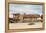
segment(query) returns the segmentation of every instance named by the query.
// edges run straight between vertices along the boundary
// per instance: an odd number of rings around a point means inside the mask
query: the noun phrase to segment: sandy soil
[[[44,23],[40,22],[35,22],[35,24],[33,25],[27,25],[30,23],[10,23],[9,25],[9,29],[20,29],[31,28],[42,28],[42,24]]]

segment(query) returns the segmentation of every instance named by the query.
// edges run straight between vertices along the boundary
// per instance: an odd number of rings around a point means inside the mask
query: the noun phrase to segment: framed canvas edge
[[[43,5],[43,12],[44,18],[43,16],[44,20],[43,18],[44,21],[43,24],[44,22],[43,27],[44,28],[38,28],[34,29],[36,28],[32,29],[26,29],[14,30],[9,30],[8,23],[8,3],[12,3],[7,0],[5,0],[5,32],[17,32],[28,31],[39,31],[40,29],[40,31],[45,29],[45,9],[44,9],[45,7],[45,3],[43,2],[41,2]],[[25,2],[28,3],[38,3],[39,5],[40,2]],[[19,1],[20,3],[25,1]],[[15,3],[16,2],[17,4],[17,1],[13,2]]]

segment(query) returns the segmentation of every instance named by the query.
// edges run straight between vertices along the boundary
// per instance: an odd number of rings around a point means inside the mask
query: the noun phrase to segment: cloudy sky
[[[23,4],[9,4],[9,15],[12,16],[14,14],[12,13],[16,13],[25,14],[23,13],[30,14],[37,14],[41,15],[42,13],[42,5],[35,5]]]

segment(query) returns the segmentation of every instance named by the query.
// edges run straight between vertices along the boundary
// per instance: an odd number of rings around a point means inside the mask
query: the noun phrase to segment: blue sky
[[[42,5],[35,5],[23,4],[9,4],[9,11],[11,16],[13,13],[17,13],[24,14],[22,13],[31,14],[37,14],[41,15],[42,13]]]

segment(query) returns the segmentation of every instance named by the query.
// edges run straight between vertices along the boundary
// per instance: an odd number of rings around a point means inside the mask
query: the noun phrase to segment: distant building
[[[36,22],[39,17],[40,19],[40,15],[36,14],[31,14],[27,15],[24,15],[23,18],[24,20],[28,19],[30,19],[31,22]],[[29,20],[27,20],[27,21],[28,21]]]
[[[13,14],[13,18],[17,21],[22,22],[27,21],[25,22],[29,21],[32,22],[36,22],[37,20],[41,19],[40,15],[36,14],[21,14],[23,15],[17,14]]]
[[[13,14],[13,20],[14,18],[15,22],[17,22],[21,19],[19,19],[20,14]]]

